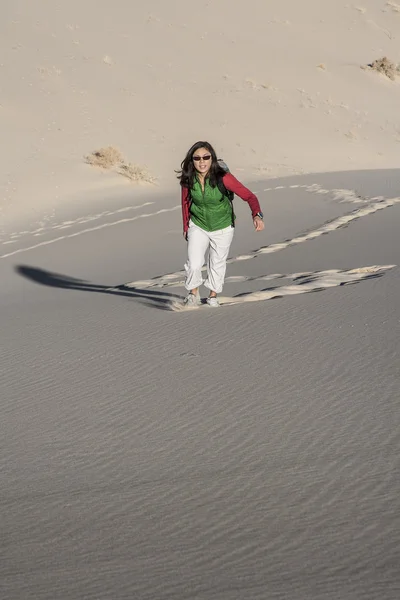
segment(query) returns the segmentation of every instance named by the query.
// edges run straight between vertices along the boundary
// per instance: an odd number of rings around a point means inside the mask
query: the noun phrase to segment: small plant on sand
[[[376,60],[362,68],[374,70],[384,75],[394,81],[396,76],[400,74],[397,65],[396,65],[386,57],[381,58]]]
[[[103,169],[112,170],[135,182],[142,183],[154,183],[155,179],[148,172],[145,168],[131,163],[126,163],[121,152],[112,146],[108,146],[92,152],[91,154],[84,157],[86,163]]]
[[[85,162],[91,165],[106,169],[111,169],[119,163],[123,161],[123,157],[119,150],[111,146],[102,148],[98,150],[94,151],[89,155],[85,157]]]
[[[386,5],[391,8],[394,12],[400,13],[400,5],[395,2],[391,0],[386,2]]]

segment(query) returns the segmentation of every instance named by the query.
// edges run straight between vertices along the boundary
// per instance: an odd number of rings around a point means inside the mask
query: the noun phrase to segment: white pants
[[[185,287],[188,291],[197,288],[203,283],[209,289],[217,293],[222,292],[226,270],[226,262],[233,237],[234,232],[234,228],[230,226],[221,230],[211,232],[207,232],[190,221],[188,232],[188,259],[184,266],[186,274]],[[205,261],[205,256],[208,249],[207,272],[207,278],[204,283],[201,271]]]

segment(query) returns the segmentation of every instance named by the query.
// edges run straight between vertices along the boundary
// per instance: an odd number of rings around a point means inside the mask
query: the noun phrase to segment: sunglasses
[[[207,161],[211,159],[211,155],[206,155],[202,156],[193,156],[193,160],[197,162],[201,160]]]

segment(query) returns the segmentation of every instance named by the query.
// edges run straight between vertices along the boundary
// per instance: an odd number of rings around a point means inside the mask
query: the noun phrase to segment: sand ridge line
[[[329,288],[353,284],[372,278],[380,277],[388,270],[395,268],[398,265],[373,265],[347,270],[338,270],[332,269],[328,271],[324,271],[316,272],[298,277],[296,284],[269,289],[252,292],[244,293],[231,297],[220,296],[219,301],[221,306],[227,306],[241,304],[248,302],[257,302],[280,298],[287,296],[323,291]],[[196,310],[207,304],[188,308],[184,306],[182,302],[174,300],[169,305],[169,309],[176,312],[191,310]]]
[[[385,201],[376,202],[329,221],[320,227],[309,232],[286,241],[282,243],[272,244],[261,248],[246,255],[240,255],[232,259],[228,260],[228,264],[233,262],[240,261],[249,260],[263,254],[267,254],[274,253],[287,248],[319,237],[330,232],[346,226],[352,222],[358,219],[389,207],[391,207],[400,202],[400,197],[396,197]]]
[[[135,221],[141,219],[155,216],[160,214],[174,211],[181,208],[180,205],[165,209],[161,209],[152,213],[145,213],[132,217],[121,219],[117,221],[109,223],[104,223],[100,225],[82,230],[45,241],[36,244],[28,247],[18,249],[8,253],[0,255],[0,259],[8,258],[8,257],[35,249],[39,247],[48,245],[67,239],[76,237],[88,233],[121,224]]]
[[[108,210],[98,213],[76,218],[77,219],[63,221],[59,223],[54,223],[51,225],[46,227],[44,225],[30,231],[26,230],[18,232],[14,232],[10,234],[10,239],[0,243],[7,244],[13,243],[22,237],[27,235],[36,236],[44,235],[53,230],[64,230],[72,227],[76,225],[86,224],[86,223],[95,221],[99,219],[135,210],[154,204],[154,202],[150,201],[134,206],[128,206],[113,211]]]
[[[277,252],[288,247],[320,236],[334,230],[345,226],[352,221],[364,216],[368,215],[400,202],[400,198],[398,197],[383,201],[379,201],[352,212],[347,215],[334,219],[321,227],[306,234],[281,243],[263,247],[246,255],[240,255],[227,261],[228,264],[238,261],[254,258],[261,254]],[[32,250],[36,248],[94,231],[144,218],[151,217],[162,213],[175,211],[181,208],[180,204],[167,209],[161,209],[153,213],[147,213],[109,223],[103,224],[42,242],[1,255],[0,259],[7,258],[14,255]],[[169,274],[168,278],[181,276],[181,271],[177,273]],[[137,282],[133,282],[125,285],[134,287]],[[149,203],[145,203],[136,208],[141,208]],[[161,279],[167,277],[162,275]]]
[[[272,244],[258,249],[246,255],[241,255],[228,259],[227,264],[232,264],[239,261],[243,261],[252,259],[264,254],[271,254],[287,248],[316,238],[343,227],[360,218],[367,216],[385,208],[393,206],[400,202],[400,197],[396,197],[385,201],[379,201],[355,210],[345,215],[336,218],[309,232],[281,243]],[[184,276],[184,271],[181,270],[176,272],[154,278],[155,279],[137,281],[125,284],[126,287],[162,287],[165,285],[172,285],[170,280],[175,280]],[[203,267],[203,272],[207,267]]]
[[[266,192],[279,190],[296,189],[303,189],[308,192],[320,195],[327,195],[331,194],[333,196],[333,200],[338,201],[341,203],[366,203],[374,201],[383,201],[385,197],[381,196],[371,197],[371,198],[358,194],[355,190],[335,188],[333,189],[326,189],[316,182],[315,184],[295,184],[287,186],[281,186],[281,185],[264,189],[263,191]]]
[[[155,203],[150,201],[136,206],[129,206],[118,209],[114,211],[107,210],[100,213],[86,215],[73,220],[62,221],[61,223],[55,223],[49,226],[42,225],[32,230],[25,230],[9,234],[9,239],[0,242],[2,245],[9,245],[14,243],[24,236],[29,236],[40,237],[54,230],[65,230],[77,225],[81,225],[86,223],[95,221],[99,219],[138,209]],[[377,197],[369,199],[358,195],[354,190],[334,189],[331,190],[322,188],[319,184],[304,185],[298,184],[294,184],[289,186],[278,186],[264,189],[263,192],[290,189],[304,189],[309,192],[324,195],[332,194],[335,200],[342,202],[352,202],[357,203],[364,202],[368,202],[372,200],[383,200],[383,197]],[[254,193],[259,194],[258,190]]]
[[[24,236],[32,236],[39,237],[44,235],[53,230],[64,230],[74,226],[83,224],[107,217],[134,210],[153,204],[155,202],[149,201],[140,205],[123,207],[113,211],[107,210],[100,213],[86,215],[73,220],[62,221],[61,223],[54,223],[48,226],[42,225],[32,230],[25,230],[9,234],[9,239],[0,242],[1,244],[8,245],[14,243]],[[262,190],[265,192],[278,190],[295,189],[304,189],[309,192],[324,195],[332,194],[335,200],[342,202],[352,202],[357,203],[364,202],[368,202],[372,200],[383,200],[383,197],[368,198],[359,196],[354,190],[336,189],[331,190],[322,188],[318,183],[308,185],[294,184],[287,186],[280,185]],[[261,189],[254,192],[260,195]]]

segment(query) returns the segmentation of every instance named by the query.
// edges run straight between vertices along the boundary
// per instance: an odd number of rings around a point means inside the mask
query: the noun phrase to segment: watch
[[[259,217],[262,221],[264,217],[264,216],[262,212],[257,212],[255,216],[255,217]]]

